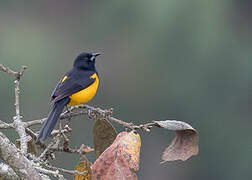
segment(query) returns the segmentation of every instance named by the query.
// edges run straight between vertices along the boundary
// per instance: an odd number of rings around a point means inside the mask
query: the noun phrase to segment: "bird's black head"
[[[88,53],[84,52],[80,54],[76,57],[76,58],[74,62],[74,67],[86,70],[95,70],[95,61],[97,56],[101,54],[99,53]]]

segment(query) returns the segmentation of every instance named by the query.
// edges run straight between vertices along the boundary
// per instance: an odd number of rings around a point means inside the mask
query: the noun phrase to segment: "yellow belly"
[[[95,82],[88,87],[70,96],[69,96],[70,98],[70,102],[66,105],[69,106],[73,106],[88,102],[89,101],[95,96],[99,83],[99,80],[97,75],[96,73],[94,74],[89,78],[91,78],[95,79]]]

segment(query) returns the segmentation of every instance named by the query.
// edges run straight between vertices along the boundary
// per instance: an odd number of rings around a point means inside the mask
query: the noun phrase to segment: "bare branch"
[[[58,135],[62,133],[68,133],[72,131],[72,129],[64,129],[60,131],[58,130],[53,130],[50,136],[51,137],[57,136]]]
[[[32,139],[36,140],[37,136],[38,135],[29,128],[26,128],[25,130],[27,134],[31,136],[32,138]]]
[[[59,174],[59,171],[54,171],[46,169],[39,167],[35,167],[38,171],[44,174],[53,175],[55,177],[59,177],[59,179],[64,179],[63,175]]]
[[[25,154],[27,153],[27,136],[25,130],[25,126],[21,119],[22,119],[22,116],[20,115],[19,98],[19,91],[20,93],[19,84],[20,78],[21,78],[24,72],[27,67],[23,65],[20,71],[21,72],[16,72],[11,69],[7,67],[4,67],[1,63],[0,66],[0,70],[14,76],[16,80],[14,81],[15,85],[15,106],[16,114],[13,118],[13,126],[19,134],[21,142],[20,148],[22,153]],[[0,125],[6,125],[3,127],[8,127],[7,124],[3,124],[3,123]],[[11,127],[10,125],[9,127]]]
[[[73,174],[85,175],[85,173],[84,172],[80,172],[75,170],[69,170],[61,168],[55,167],[50,165],[46,165],[47,167],[54,170],[59,171],[70,174],[75,175]]]
[[[24,124],[21,119],[23,117],[20,115],[19,102],[19,81],[17,80],[15,80],[15,100],[16,112],[16,116],[12,119],[14,119],[14,123],[13,121],[14,126],[20,137],[20,143],[21,141],[20,145],[21,151],[24,155],[25,154],[27,153],[27,136],[25,131],[25,127]]]
[[[4,67],[3,64],[0,64],[0,70],[14,76],[15,78],[17,76],[17,72],[14,71],[7,67]]]
[[[0,177],[6,180],[18,180],[19,178],[10,166],[6,164],[2,163],[0,163]]]
[[[1,120],[0,121],[0,129],[5,129],[14,128],[14,127],[13,123],[7,124],[9,123],[6,123]]]
[[[69,111],[66,111],[61,114],[60,119],[62,120],[71,118],[76,117],[82,115],[87,115],[89,114],[91,119],[92,118],[95,119],[99,117],[104,117],[111,121],[130,129],[136,130],[139,129],[149,132],[151,127],[156,125],[154,124],[156,123],[150,123],[138,125],[134,125],[134,124],[130,122],[130,123],[123,121],[114,117],[112,117],[113,109],[104,110],[100,108],[96,108],[91,106],[82,104],[82,105],[72,107]],[[26,122],[26,126],[29,127],[35,125],[42,124],[48,118],[42,118],[44,119],[33,120]]]
[[[51,142],[41,154],[39,157],[39,159],[43,159],[46,155],[49,150],[50,152],[50,149],[54,146],[56,142]]]
[[[4,134],[0,132],[0,156],[6,164],[8,164],[14,171],[19,177],[21,179],[28,179],[26,180],[33,179],[41,179],[40,175],[37,172],[34,168],[34,167],[31,161],[30,161],[17,149],[15,145],[12,144],[9,140]]]
[[[139,125],[135,125],[131,122],[129,123],[121,120],[114,117],[112,117],[113,109],[103,110],[99,108],[95,108],[91,106],[87,105],[80,105],[79,108],[87,108],[90,112],[91,118],[97,119],[95,118],[100,117],[104,117],[111,121],[112,121],[127,128],[134,130],[140,129],[146,131],[146,132],[150,132],[150,127],[151,129],[154,124],[155,126],[155,123],[150,123]]]
[[[4,67],[3,64],[0,64],[0,70],[14,76],[16,79],[17,80],[19,81],[23,74],[25,70],[26,68],[27,70],[27,66],[22,66],[21,70],[19,71],[21,72],[16,72],[11,69],[7,67]]]
[[[26,127],[30,127],[31,126],[43,124],[47,119],[48,118],[42,118],[44,119],[40,119],[28,121],[26,123]]]
[[[21,80],[20,79],[23,75],[24,72],[27,68],[27,66],[22,66],[20,72],[18,72],[17,80]]]

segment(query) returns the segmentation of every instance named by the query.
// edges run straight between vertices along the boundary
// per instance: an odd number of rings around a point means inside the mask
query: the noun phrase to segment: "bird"
[[[75,58],[72,69],[65,73],[60,79],[58,83],[52,93],[50,101],[52,105],[52,107],[46,120],[43,124],[41,128],[38,136],[36,142],[43,141],[49,136],[56,125],[60,115],[66,106],[67,107],[79,105],[83,103],[86,103],[92,99],[95,95],[97,91],[99,84],[99,78],[98,73],[95,66],[96,58],[101,53],[92,53],[82,52]]]

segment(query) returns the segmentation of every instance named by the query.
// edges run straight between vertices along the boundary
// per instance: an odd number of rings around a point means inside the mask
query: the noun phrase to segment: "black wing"
[[[55,102],[64,98],[70,96],[75,93],[86,88],[92,84],[93,82],[94,84],[95,79],[89,77],[95,72],[78,73],[71,71],[70,71],[63,76],[62,77],[58,83],[51,96],[51,102]],[[62,79],[66,76],[68,77],[62,83]]]
[[[59,87],[62,83],[63,77],[64,79],[65,75],[66,77],[69,72],[66,73],[61,77],[56,86],[51,94],[50,99],[50,103],[54,100],[56,96],[55,97],[55,93]]]

